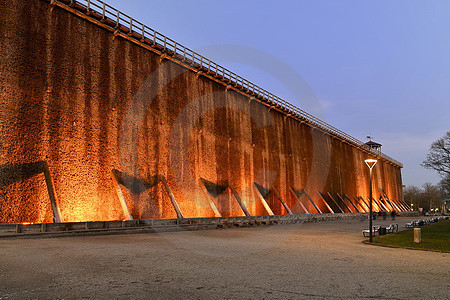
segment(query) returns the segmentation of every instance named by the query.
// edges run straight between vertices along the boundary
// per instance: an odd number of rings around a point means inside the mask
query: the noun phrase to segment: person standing
[[[395,220],[396,215],[396,211],[394,209],[391,213],[391,216],[392,220]]]

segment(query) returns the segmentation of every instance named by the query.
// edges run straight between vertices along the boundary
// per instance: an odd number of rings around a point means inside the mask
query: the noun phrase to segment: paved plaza
[[[0,240],[0,299],[80,299],[84,298],[107,299],[143,298],[176,299],[401,299],[448,299],[450,294],[450,254],[379,247],[363,244],[361,230],[367,228],[367,221],[351,220],[264,227],[204,231],[61,238]],[[410,218],[397,218],[396,222],[402,227]],[[375,220],[374,225],[390,224],[390,220],[383,221]]]

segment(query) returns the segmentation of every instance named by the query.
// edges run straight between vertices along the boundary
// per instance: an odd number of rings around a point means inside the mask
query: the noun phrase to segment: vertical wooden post
[[[421,241],[421,228],[414,228],[414,242],[416,243],[420,243]]]

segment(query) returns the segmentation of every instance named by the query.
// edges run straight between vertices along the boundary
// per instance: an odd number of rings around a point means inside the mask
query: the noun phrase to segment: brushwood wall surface
[[[304,213],[293,191],[307,190],[323,212],[329,211],[317,192],[369,197],[369,172],[363,160],[376,156],[275,110],[271,110],[264,104],[184,67],[83,18],[41,0],[0,0],[0,223],[52,222],[53,217],[45,168],[49,174],[63,221],[121,220],[127,218],[120,200],[120,194],[114,182],[115,175],[131,214],[136,219],[176,218],[177,214],[165,186],[158,176],[165,177],[184,217],[215,217],[211,204],[212,200],[222,216],[242,216],[243,212],[228,185],[232,185],[252,215],[264,215],[268,213],[261,200],[262,193],[274,214],[287,214],[286,209],[278,198],[283,198],[294,213]],[[402,199],[401,167],[384,159],[379,159],[374,171],[374,187],[383,188],[390,199],[397,201]],[[312,202],[300,200],[310,212],[315,212]],[[379,190],[374,188],[375,198],[380,196]]]

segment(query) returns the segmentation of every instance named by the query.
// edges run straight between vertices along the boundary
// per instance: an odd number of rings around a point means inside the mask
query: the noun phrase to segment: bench
[[[372,227],[372,235],[374,236],[379,233],[380,226],[377,225]],[[362,233],[364,237],[369,237],[370,235],[370,230],[366,229],[368,230],[363,230]]]
[[[392,223],[394,224],[391,224],[387,227],[386,228],[387,233],[399,232],[398,231],[398,227],[399,227],[397,223]]]

